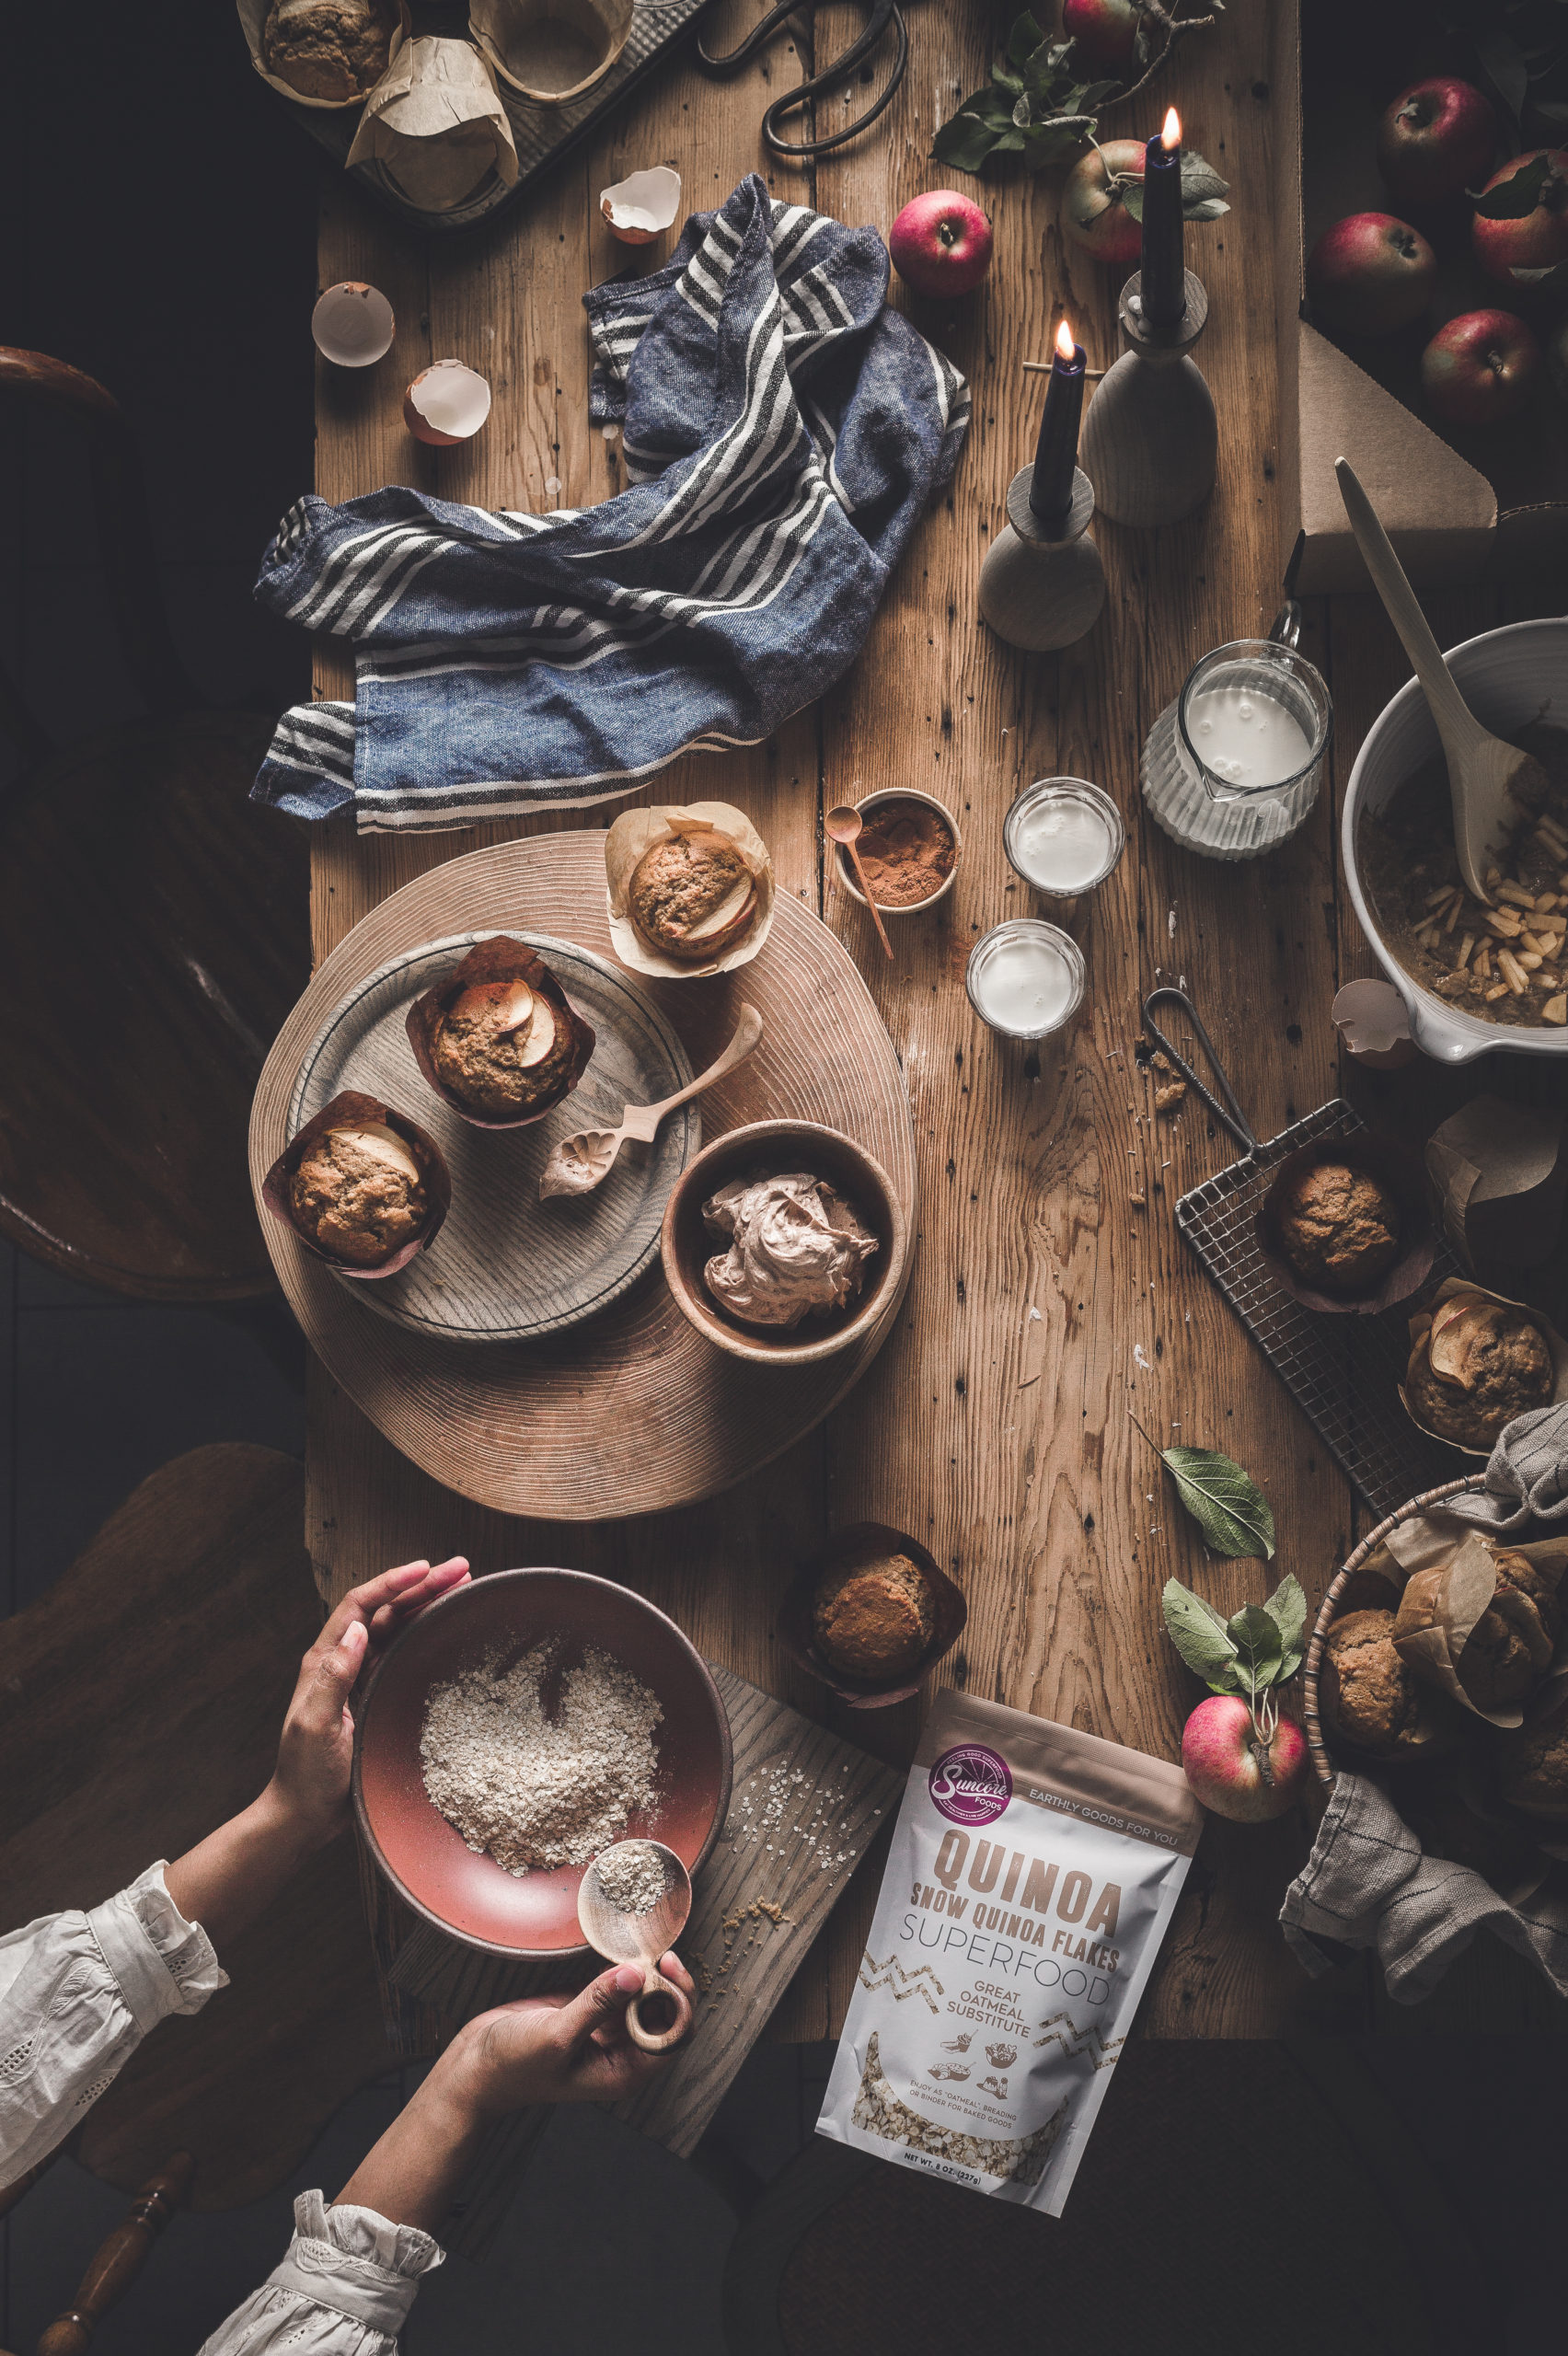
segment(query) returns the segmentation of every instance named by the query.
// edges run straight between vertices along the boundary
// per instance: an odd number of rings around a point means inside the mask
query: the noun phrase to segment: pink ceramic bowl
[[[498,1649],[513,1658],[547,1634],[561,1634],[569,1668],[587,1645],[607,1653],[655,1692],[664,1714],[653,1735],[659,1762],[654,1809],[632,1817],[628,1834],[654,1837],[674,1850],[694,1877],[719,1837],[727,1815],[733,1766],[725,1707],[705,1662],[673,1621],[636,1593],[603,1578],[571,1570],[544,1568],[494,1572],[458,1588],[428,1608],[396,1639],[375,1669],[357,1713],[352,1780],[355,1814],[370,1854],[398,1896],[427,1922],[471,1947],[520,1960],[554,1961],[586,1955],[576,1911],[582,1865],[512,1877],[485,1854],[473,1854],[429,1800],[421,1773],[420,1741],[428,1692]]]

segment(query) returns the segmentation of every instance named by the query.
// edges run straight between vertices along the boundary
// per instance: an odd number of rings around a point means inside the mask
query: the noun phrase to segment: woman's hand
[[[632,2044],[624,2027],[627,2004],[643,1984],[640,1970],[624,1966],[603,1973],[578,1995],[525,1999],[481,2015],[461,2030],[337,2198],[370,2208],[387,2219],[436,2233],[493,2117],[533,2104],[580,2101],[616,2102],[635,2092],[660,2069],[666,2056],[650,2056]],[[690,1996],[693,1981],[677,1958],[666,1954],[661,1970]]]
[[[258,1799],[166,1868],[166,1887],[185,1919],[202,1923],[220,1956],[233,1935],[271,1901],[310,1853],[322,1845],[347,1823],[353,1729],[348,1699],[367,1659],[422,1607],[468,1578],[468,1564],[459,1556],[434,1567],[421,1561],[387,1572],[351,1592],[332,1614],[306,1655],[284,1721],[274,1774]]]
[[[319,1846],[347,1824],[353,1727],[348,1698],[368,1660],[426,1604],[468,1580],[470,1567],[465,1558],[455,1557],[435,1566],[421,1561],[392,1569],[350,1592],[327,1621],[318,1638],[303,1658],[299,1679],[284,1720],[275,1771],[264,1798],[294,1827],[303,1844]]]

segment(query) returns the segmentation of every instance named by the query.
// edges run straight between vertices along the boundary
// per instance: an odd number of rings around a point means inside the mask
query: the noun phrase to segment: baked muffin
[[[367,95],[385,73],[400,17],[396,0],[272,0],[262,27],[261,53],[268,71],[304,97],[341,104]]]
[[[628,913],[640,937],[651,950],[680,962],[704,963],[725,953],[744,938],[756,914],[758,903],[754,877],[732,841],[713,830],[680,834],[651,847],[634,869],[628,894]]]
[[[1514,1808],[1529,1817],[1551,1822],[1568,1822],[1568,1704],[1560,1704],[1555,1711],[1516,1729],[1501,1730],[1495,1739],[1499,1795]]]
[[[1498,1579],[1491,1605],[1482,1613],[1453,1666],[1461,1688],[1477,1709],[1485,1712],[1507,1708],[1528,1694],[1549,1668],[1560,1623],[1556,1598],[1550,1585],[1525,1558],[1512,1550],[1497,1550],[1493,1556]],[[1396,1635],[1402,1640],[1436,1624],[1445,1570],[1440,1566],[1413,1574],[1406,1585],[1396,1621]]]
[[[368,1122],[332,1128],[314,1140],[305,1152],[290,1181],[290,1204],[297,1223],[325,1252],[356,1267],[378,1266],[423,1230],[431,1202],[417,1159],[404,1139],[386,1125]]]
[[[845,1674],[873,1680],[890,1679],[913,1669],[931,1641],[936,1626],[935,1600],[924,1571],[907,1554],[894,1553],[839,1567],[824,1577],[813,1599],[813,1623],[817,1646],[829,1663]]]
[[[497,1121],[520,1116],[558,1091],[575,1045],[571,1023],[560,1019],[545,996],[520,979],[473,984],[463,990],[438,1021],[431,1045],[432,1057],[442,1082],[470,1110]]]
[[[1555,1383],[1551,1352],[1539,1324],[1522,1309],[1474,1293],[1457,1293],[1436,1307],[1429,1333],[1413,1351],[1407,1372],[1407,1392],[1416,1419],[1439,1437],[1467,1449],[1488,1449],[1515,1415],[1550,1402]]]
[[[1286,1177],[1274,1193],[1270,1210],[1279,1250],[1299,1279],[1326,1294],[1343,1299],[1372,1292],[1401,1255],[1401,1219],[1398,1206],[1389,1190],[1368,1172],[1346,1163],[1320,1162],[1307,1165]]]
[[[1320,1672],[1320,1701],[1325,1730],[1350,1747],[1378,1758],[1396,1759],[1421,1751],[1429,1756],[1455,1727],[1452,1706],[1446,1698],[1424,1692],[1393,1643],[1395,1615],[1391,1611],[1370,1609],[1346,1613],[1332,1623],[1325,1643]]]

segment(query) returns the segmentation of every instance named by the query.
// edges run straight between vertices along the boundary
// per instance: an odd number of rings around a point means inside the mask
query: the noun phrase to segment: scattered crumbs
[[[1029,1311],[1029,1319],[1033,1322],[1043,1322],[1042,1313],[1037,1307],[1032,1305]]]
[[[1131,1206],[1137,1208],[1147,1208],[1147,1196],[1145,1193],[1138,1191],[1130,1194],[1128,1199]]]
[[[1175,936],[1177,918],[1175,906],[1173,903],[1168,913],[1168,937],[1173,941]]]
[[[559,477],[552,475],[545,478],[543,487],[546,494],[553,497],[559,494],[562,487],[561,480]]]
[[[1145,1353],[1141,1344],[1135,1344],[1133,1352],[1134,1363],[1142,1370],[1152,1370],[1151,1362]]]

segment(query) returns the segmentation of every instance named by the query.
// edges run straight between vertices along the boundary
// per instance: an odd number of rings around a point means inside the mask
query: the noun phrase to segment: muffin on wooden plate
[[[393,1275],[435,1238],[451,1201],[450,1179],[439,1149],[424,1130],[394,1108],[358,1091],[344,1091],[303,1127],[268,1173],[261,1191],[268,1208],[296,1233],[308,1249],[355,1276]]]
[[[498,935],[477,944],[450,976],[416,999],[407,1014],[407,1034],[423,1076],[465,1118],[481,1126],[513,1126],[538,1119],[575,1087],[593,1053],[596,1034],[571,1007],[545,961],[525,943]]]

